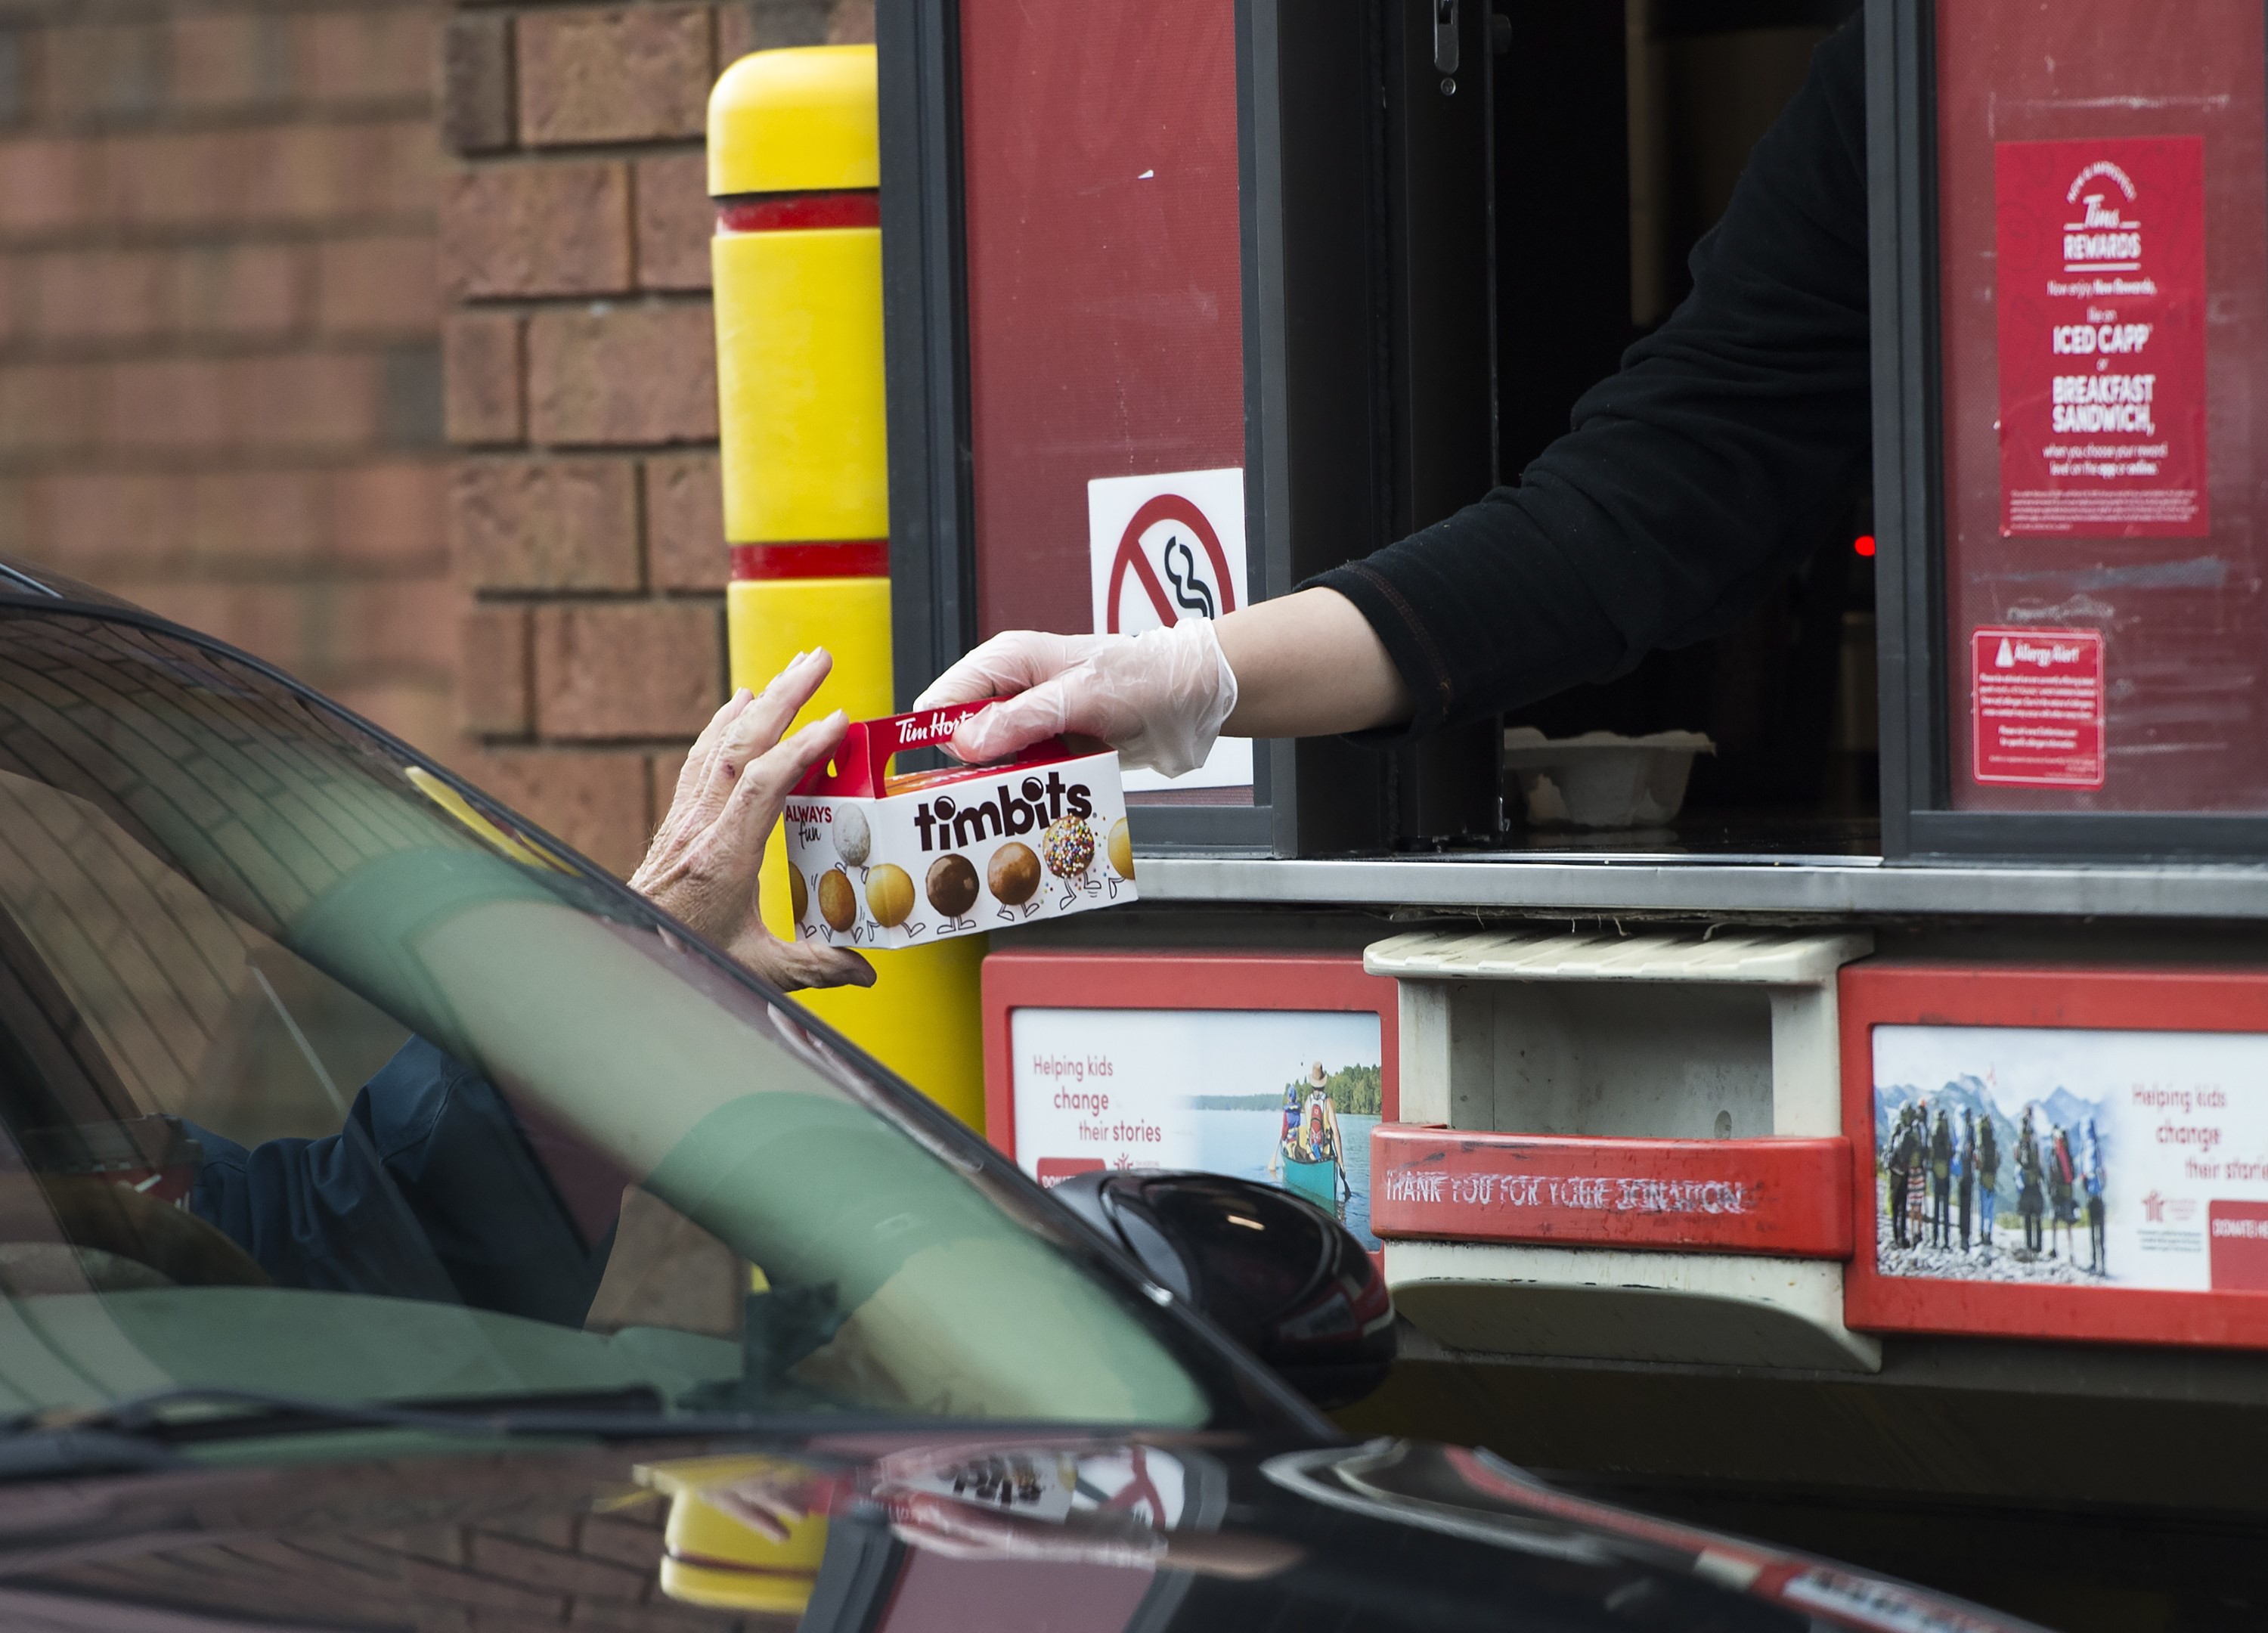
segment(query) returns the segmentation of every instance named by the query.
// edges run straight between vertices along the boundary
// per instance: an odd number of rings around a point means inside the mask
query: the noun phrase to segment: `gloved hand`
[[[917,699],[916,710],[963,703],[1005,694],[1016,695],[961,723],[951,742],[952,752],[968,763],[998,760],[1052,734],[1070,733],[1101,739],[1118,750],[1124,765],[1175,776],[1202,765],[1238,699],[1238,686],[1210,620],[1196,619],[1139,634],[1064,636],[1030,631],[1009,631],[991,638],[954,665]]]

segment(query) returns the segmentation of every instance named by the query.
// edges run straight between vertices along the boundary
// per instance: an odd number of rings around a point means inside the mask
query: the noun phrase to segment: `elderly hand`
[[[848,721],[839,710],[782,739],[786,725],[811,698],[831,669],[831,657],[821,650],[799,655],[758,695],[740,689],[713,717],[687,756],[669,812],[630,884],[684,924],[783,989],[848,984],[871,986],[876,978],[871,966],[857,954],[810,941],[783,941],[764,925],[758,911],[758,878],[766,843],[794,786],[843,741]]]

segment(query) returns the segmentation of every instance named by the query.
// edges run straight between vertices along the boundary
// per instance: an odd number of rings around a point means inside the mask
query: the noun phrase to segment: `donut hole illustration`
[[[858,909],[856,894],[849,876],[840,868],[828,870],[819,879],[817,893],[821,916],[830,929],[839,934],[849,931],[856,920]]]
[[[972,908],[977,898],[979,880],[973,864],[963,856],[947,853],[932,863],[925,877],[925,892],[934,910],[948,919],[959,919]]]
[[[1042,852],[1049,871],[1059,879],[1074,879],[1084,874],[1092,864],[1096,849],[1093,828],[1081,818],[1066,816],[1049,826],[1042,835]]]
[[[996,850],[988,866],[987,883],[991,894],[1005,906],[1016,907],[1028,901],[1036,892],[1042,878],[1039,858],[1029,846],[1012,841]]]
[[[857,805],[843,805],[836,811],[832,828],[833,843],[843,861],[850,867],[863,867],[870,858],[872,845],[871,827],[865,813]]]
[[[875,866],[866,879],[867,905],[876,923],[886,929],[897,927],[907,920],[916,902],[912,880],[903,868],[889,863]]]

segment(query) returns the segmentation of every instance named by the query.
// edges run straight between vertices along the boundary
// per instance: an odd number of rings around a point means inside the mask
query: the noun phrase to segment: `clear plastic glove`
[[[813,941],[784,941],[764,925],[758,910],[758,878],[767,840],[779,820],[786,798],[810,767],[824,760],[842,740],[849,723],[839,710],[784,737],[787,725],[814,694],[831,668],[831,658],[823,650],[799,655],[758,695],[738,690],[705,727],[685,761],[669,812],[630,885],[701,936],[784,990],[847,984],[873,985],[873,967],[856,954]]]
[[[1029,631],[1005,632],[986,642],[950,668],[917,700],[916,709],[947,706],[1005,694],[1015,695],[961,724],[950,745],[954,754],[968,763],[999,760],[1050,735],[1069,734],[1101,739],[1117,750],[1124,765],[1174,776],[1202,765],[1238,699],[1238,685],[1210,620],[1196,619],[1137,635],[1064,636]]]

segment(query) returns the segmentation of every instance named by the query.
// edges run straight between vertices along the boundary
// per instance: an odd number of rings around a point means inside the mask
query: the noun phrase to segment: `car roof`
[[[11,555],[0,552],[0,598],[41,597],[103,607],[131,611],[146,617],[158,617],[134,603],[73,577]]]

